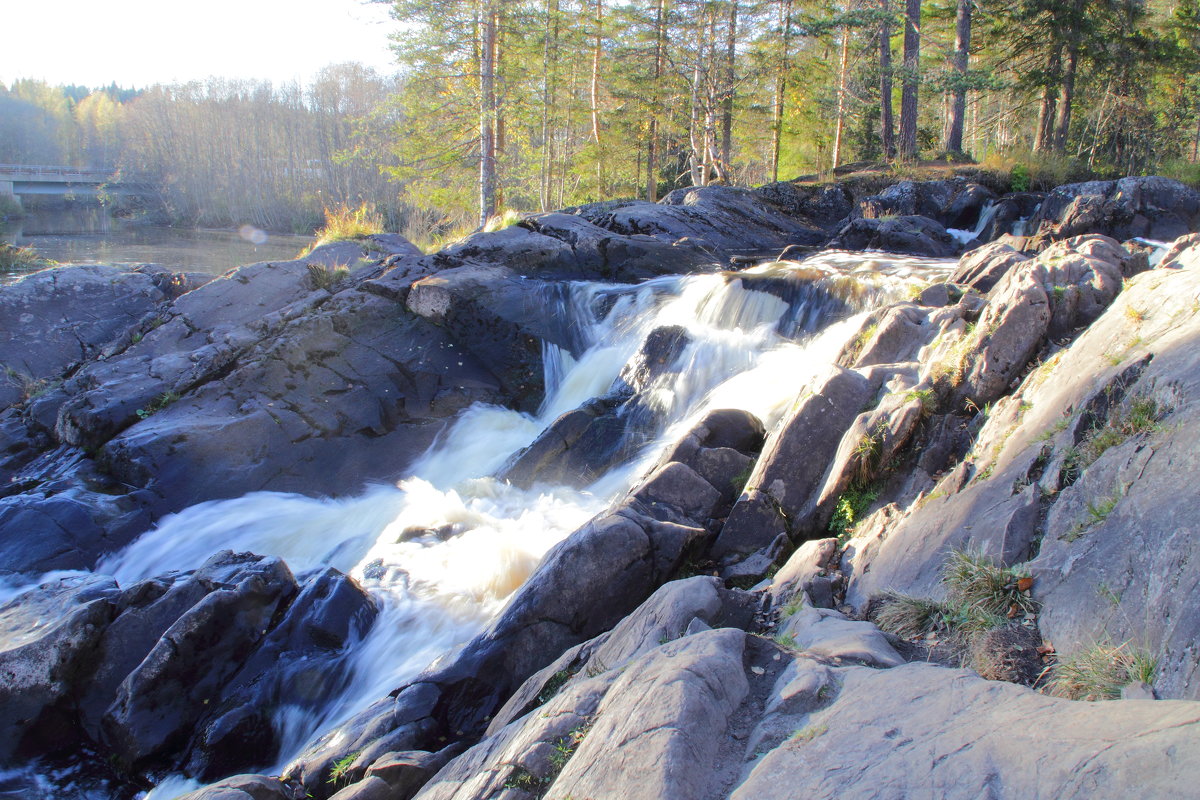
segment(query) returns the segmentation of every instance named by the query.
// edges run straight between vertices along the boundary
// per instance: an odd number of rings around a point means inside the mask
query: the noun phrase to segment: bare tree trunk
[[[782,53],[779,60],[772,111],[772,180],[778,182],[782,126],[783,122],[786,85],[789,66],[791,29],[790,22],[792,6],[791,0],[781,0],[779,17],[781,26]]]
[[[921,0],[906,0],[906,8],[903,63],[904,69],[901,106],[899,153],[901,161],[914,161],[918,158],[917,135],[918,85],[921,13]]]
[[[664,63],[665,48],[666,0],[657,0],[656,4],[654,65],[651,115],[649,126],[647,149],[647,166],[646,197],[649,202],[656,202],[658,185],[657,155],[658,135],[658,105],[660,85]]]
[[[1048,83],[1044,89],[1040,107],[1034,146],[1034,151],[1042,151],[1050,149],[1053,137],[1055,115],[1057,103],[1058,91],[1054,84],[1060,76],[1063,45],[1059,43],[1048,55],[1046,73],[1048,77]]]
[[[957,82],[954,86],[947,133],[944,148],[947,152],[956,154],[963,152],[963,133],[966,105],[966,85],[968,70],[973,0],[958,0],[955,43],[953,65]]]
[[[880,0],[883,17],[881,23],[879,37],[880,96],[881,106],[881,139],[885,157],[889,162],[896,157],[896,150],[892,96],[893,92],[892,73],[890,0]]]
[[[480,224],[484,226],[496,211],[496,187],[495,94],[494,79],[497,21],[497,16],[493,6],[493,0],[482,0],[480,64],[480,173],[479,186],[480,208]]]
[[[594,21],[595,25],[590,92],[592,133],[597,152],[596,159],[596,167],[599,198],[602,199],[605,193],[604,160],[601,145],[599,115],[599,75],[602,45],[603,0],[596,0]]]
[[[849,29],[842,25],[841,34],[841,41],[837,89],[837,106],[834,143],[831,161],[831,169],[836,169],[840,162],[845,116],[846,80],[848,53]]]
[[[725,63],[725,81],[722,116],[721,171],[726,177],[727,182],[731,182],[732,166],[731,154],[733,114],[734,110],[736,73],[735,66],[738,0],[730,0]]]
[[[700,143],[701,108],[701,63],[704,58],[704,25],[698,26],[695,61],[693,68],[689,132],[690,158],[689,168],[692,186],[702,186],[707,184],[707,168],[704,162],[704,145]]]
[[[1191,159],[1192,163],[1196,163],[1200,158],[1200,112],[1197,115],[1197,123],[1195,136],[1193,144],[1192,157]]]
[[[550,203],[551,171],[553,161],[553,154],[550,118],[550,109],[554,103],[552,95],[557,87],[551,76],[552,70],[552,50],[557,50],[558,36],[558,0],[546,0],[545,8],[546,24],[546,36],[543,53],[543,101],[541,130],[542,138],[542,154],[539,187],[539,203],[541,211],[548,211]]]
[[[1063,70],[1062,83],[1058,103],[1057,119],[1053,141],[1054,152],[1065,153],[1070,126],[1078,56],[1078,45],[1073,42],[1068,51]]]

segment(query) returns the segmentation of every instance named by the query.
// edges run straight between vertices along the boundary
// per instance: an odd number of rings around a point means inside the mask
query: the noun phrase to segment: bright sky
[[[399,27],[389,16],[388,3],[366,3],[361,0],[16,0],[3,4],[3,40],[0,44],[0,82],[10,83],[17,78],[39,78],[50,83],[100,87],[115,82],[123,88],[136,88],[158,83],[182,82],[211,76],[266,79],[279,83],[294,80],[305,82],[326,65],[356,60],[389,75],[395,68],[387,37]]]

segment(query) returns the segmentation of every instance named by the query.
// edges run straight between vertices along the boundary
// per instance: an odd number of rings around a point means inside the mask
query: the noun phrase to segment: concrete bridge
[[[81,198],[99,196],[102,184],[106,193],[117,195],[139,195],[149,193],[150,185],[144,182],[112,179],[116,168],[96,169],[87,169],[65,166],[0,164],[0,197],[12,198],[19,203],[22,196],[41,195],[71,196]]]

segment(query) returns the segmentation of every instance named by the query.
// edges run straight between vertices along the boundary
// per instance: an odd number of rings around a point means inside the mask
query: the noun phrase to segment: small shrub
[[[350,272],[348,268],[344,267],[331,268],[323,264],[309,263],[307,267],[307,280],[310,288],[314,290],[322,289],[330,292],[338,284],[349,276]]]
[[[513,770],[503,785],[505,789],[517,789],[527,791],[535,791],[543,786],[545,782],[536,776],[526,768],[522,766],[516,766]]]
[[[332,784],[337,784],[347,777],[348,772],[351,766],[361,753],[361,751],[349,754],[333,763],[327,783]]]
[[[1049,693],[1070,699],[1090,701],[1120,699],[1122,687],[1138,681],[1152,685],[1157,677],[1157,660],[1146,651],[1131,646],[1129,642],[1114,646],[1109,642],[1101,642],[1054,666],[1049,683]]]
[[[955,387],[961,383],[966,373],[968,359],[973,349],[980,343],[981,339],[975,335],[976,325],[972,323],[967,323],[959,337],[934,367],[932,374],[934,380],[945,380],[950,386]]]
[[[945,607],[940,603],[931,599],[921,598],[894,592],[886,592],[882,599],[883,604],[875,616],[875,621],[879,628],[905,639],[914,639],[924,636],[933,631],[943,624],[946,616]]]
[[[904,396],[905,401],[911,401],[916,400],[920,402],[922,416],[927,416],[933,413],[936,409],[937,401],[935,391],[931,388],[924,389],[915,389],[907,391]]]
[[[1031,582],[1027,572],[1022,567],[1002,567],[997,565],[988,557],[978,552],[967,550],[952,550],[942,570],[942,580],[946,587],[950,605],[964,607],[974,613],[1005,618],[1015,607],[1019,613],[1034,613],[1037,608],[1036,602],[1025,593]]]
[[[575,673],[569,670],[560,670],[550,677],[536,698],[538,705],[543,705],[554,697],[571,678]]]
[[[135,411],[136,415],[141,419],[145,419],[164,409],[180,399],[180,395],[173,391],[166,391],[157,397],[145,408],[140,408]]]
[[[1131,437],[1161,431],[1160,419],[1169,411],[1155,400],[1146,396],[1140,395],[1131,398],[1122,413],[1110,417],[1105,424],[1091,429],[1079,444],[1068,453],[1064,461],[1063,471],[1069,482],[1073,482],[1084,469],[1093,463],[1106,451],[1123,443]]]
[[[1146,312],[1131,305],[1126,307],[1125,311],[1125,315],[1129,320],[1135,324],[1139,324],[1145,321],[1147,317]]]
[[[1074,542],[1080,538],[1092,527],[1105,521],[1124,495],[1123,489],[1120,487],[1110,495],[1098,500],[1092,500],[1087,503],[1085,519],[1075,525],[1060,537],[1063,541]]]
[[[324,210],[324,225],[316,231],[316,241],[313,248],[338,241],[353,240],[384,232],[383,216],[365,203],[353,208],[343,204],[331,209],[327,207]]]
[[[829,524],[829,532],[840,540],[847,538],[853,531],[856,524],[861,521],[867,510],[878,496],[878,491],[873,488],[858,488],[852,487],[839,497],[835,507],[834,514]]]
[[[0,242],[0,269],[11,270],[33,270],[56,266],[57,262],[41,257],[30,246],[19,247],[7,242]]]
[[[853,453],[855,458],[854,477],[855,483],[859,485],[867,484],[873,479],[881,454],[883,432],[881,424],[880,429],[867,433],[855,446]]]
[[[798,593],[780,610],[780,617],[785,619],[795,615],[804,607],[803,593]]]
[[[494,232],[505,229],[522,221],[523,216],[520,212],[510,209],[506,209],[500,213],[489,218],[483,229],[484,232]]]
[[[1025,192],[1029,190],[1031,184],[1030,179],[1029,169],[1025,164],[1018,163],[1013,166],[1009,173],[1010,187],[1011,191],[1016,192]]]

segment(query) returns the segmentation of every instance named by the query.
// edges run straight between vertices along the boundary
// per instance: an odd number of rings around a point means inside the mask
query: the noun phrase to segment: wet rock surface
[[[378,623],[381,605],[354,580],[328,567],[296,575],[277,557],[223,551],[194,571],[165,573],[124,587],[102,576],[55,578],[0,607],[0,763],[95,753],[118,782],[178,772],[215,783],[186,796],[195,800],[604,797],[914,796],[933,788],[939,797],[1187,795],[1198,776],[1190,753],[1200,729],[1195,560],[1196,385],[1200,380],[1200,238],[1182,237],[1156,266],[1117,240],[1185,233],[1200,222],[1195,192],[1155,178],[1059,187],[1030,221],[1031,239],[990,243],[966,253],[947,282],[847,323],[845,345],[770,426],[746,411],[710,409],[607,509],[557,544],[478,636],[311,741],[280,777],[239,773],[275,762],[282,740],[276,712],[316,713],[351,680],[346,654]],[[250,266],[204,285],[155,271],[78,273],[80,284],[111,278],[127,293],[111,327],[79,332],[80,354],[49,340],[45,391],[13,398],[0,420],[7,491],[0,499],[0,573],[90,567],[168,510],[261,488],[310,492],[397,476],[468,405],[481,401],[529,411],[540,405],[545,346],[577,355],[588,342],[562,321],[564,277],[632,281],[676,271],[712,270],[733,255],[829,242],[952,248],[942,226],[970,229],[993,204],[981,240],[1032,212],[1037,196],[1000,195],[963,180],[858,191],[779,184],[752,191],[713,187],[671,194],[663,203],[615,202],[538,216],[426,257],[402,239],[337,245],[302,260]],[[637,414],[656,384],[682,374],[689,339],[682,325],[657,328],[609,393],[563,415],[498,474],[517,485],[588,483],[637,448]],[[1020,571],[1022,607],[1003,609],[963,655],[945,656],[955,609],[944,607],[920,636],[888,634],[871,621],[899,593],[933,605],[949,598],[946,561],[953,550]],[[1120,678],[1111,703],[1083,703],[1050,696],[1043,672],[1100,644],[1146,654],[1153,668]],[[791,303],[777,280],[747,272],[742,287]],[[47,309],[68,301],[37,295]]]

